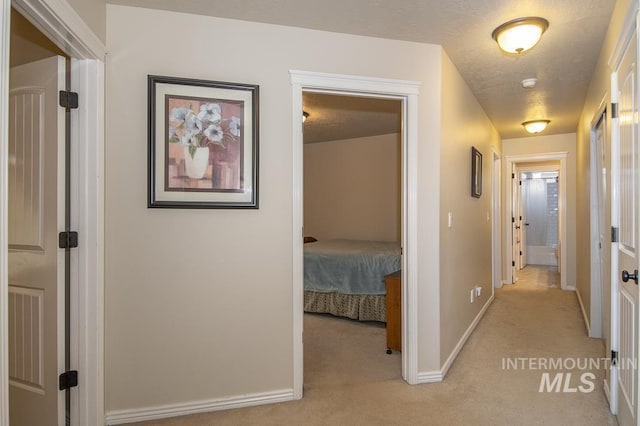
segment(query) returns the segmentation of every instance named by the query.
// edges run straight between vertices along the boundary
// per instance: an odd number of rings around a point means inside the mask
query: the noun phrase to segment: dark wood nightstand
[[[402,332],[401,317],[402,319],[401,308],[402,304],[401,299],[401,271],[397,271],[385,276],[386,292],[386,333],[387,353],[391,354],[392,350],[401,351],[402,345]]]

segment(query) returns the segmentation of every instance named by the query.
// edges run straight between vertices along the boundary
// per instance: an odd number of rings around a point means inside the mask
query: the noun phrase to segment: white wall
[[[107,79],[105,307],[106,321],[106,410],[110,412],[243,396],[293,388],[292,347],[292,122],[290,69],[337,73],[421,81],[419,101],[418,197],[418,237],[419,371],[433,371],[440,367],[438,285],[439,174],[441,51],[440,46],[370,38],[113,5],[107,5]],[[260,210],[181,210],[147,208],[147,74],[260,84]]]
[[[567,252],[567,271],[562,271],[566,276],[567,287],[574,288],[576,284],[576,160],[577,156],[576,149],[576,133],[542,136],[534,136],[502,140],[503,159],[512,155],[539,154],[557,152],[567,152],[566,169],[566,176],[560,176],[560,179],[566,179],[566,203],[567,241],[562,241],[561,244],[566,244]],[[503,254],[504,276],[510,276],[510,272],[506,271],[512,266],[507,265],[506,259],[511,246],[511,223],[507,220],[503,220]],[[506,161],[503,160],[503,210],[507,211],[510,207],[506,206],[506,192],[510,190],[511,171],[506,169]]]
[[[501,150],[499,135],[453,64],[443,51],[442,58],[442,108],[440,194],[440,284],[441,366],[445,363],[462,337],[492,294],[492,252],[491,219],[487,216],[491,211],[491,200],[492,146],[499,154]],[[482,153],[483,190],[480,198],[471,197],[471,149],[472,145]],[[470,304],[470,289],[477,285],[483,287],[482,296]],[[448,227],[448,212],[453,214],[453,227]]]
[[[400,214],[401,210],[401,175],[400,152],[401,146],[399,133],[370,137],[308,144],[304,145],[304,221],[305,235],[311,235],[318,239],[346,238],[350,239],[401,242]]]

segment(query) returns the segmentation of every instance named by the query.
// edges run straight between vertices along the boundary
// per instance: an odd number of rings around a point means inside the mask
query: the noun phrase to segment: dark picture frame
[[[255,85],[161,76],[148,75],[148,208],[258,208],[258,184],[259,86]]]
[[[480,198],[482,194],[482,153],[475,148],[476,147],[471,147],[471,196],[476,198]]]

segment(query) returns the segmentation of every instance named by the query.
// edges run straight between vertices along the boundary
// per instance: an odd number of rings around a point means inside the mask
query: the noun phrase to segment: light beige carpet
[[[595,359],[604,356],[602,341],[587,337],[575,293],[557,289],[557,277],[550,269],[529,266],[522,272],[519,283],[496,291],[495,300],[457,358],[443,382],[410,386],[401,380],[401,362],[399,353],[385,354],[385,329],[376,324],[359,323],[330,317],[305,315],[305,375],[304,398],[300,401],[202,414],[142,423],[148,425],[192,426],[197,425],[595,425],[616,425],[615,418],[609,413],[602,387],[603,371],[573,369],[569,389],[577,388],[581,384],[578,376],[587,371],[597,375],[593,392],[538,392],[543,370],[507,370],[502,367],[503,357]],[[553,376],[560,371],[548,371]]]

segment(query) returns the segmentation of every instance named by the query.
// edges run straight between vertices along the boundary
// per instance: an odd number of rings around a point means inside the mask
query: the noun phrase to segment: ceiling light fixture
[[[521,81],[521,83],[522,87],[526,89],[530,88],[534,88],[537,83],[537,79],[535,78],[528,78]]]
[[[526,121],[520,124],[522,124],[522,125],[528,133],[533,134],[539,133],[543,131],[547,126],[550,122],[550,120],[534,120],[530,121]]]
[[[510,54],[520,54],[530,49],[536,45],[544,32],[548,28],[549,23],[546,19],[538,17],[525,17],[509,21],[497,27],[492,33],[492,37],[503,51]]]
[[[309,116],[309,113],[305,111],[303,111],[303,115],[302,120],[303,123],[306,121]]]

